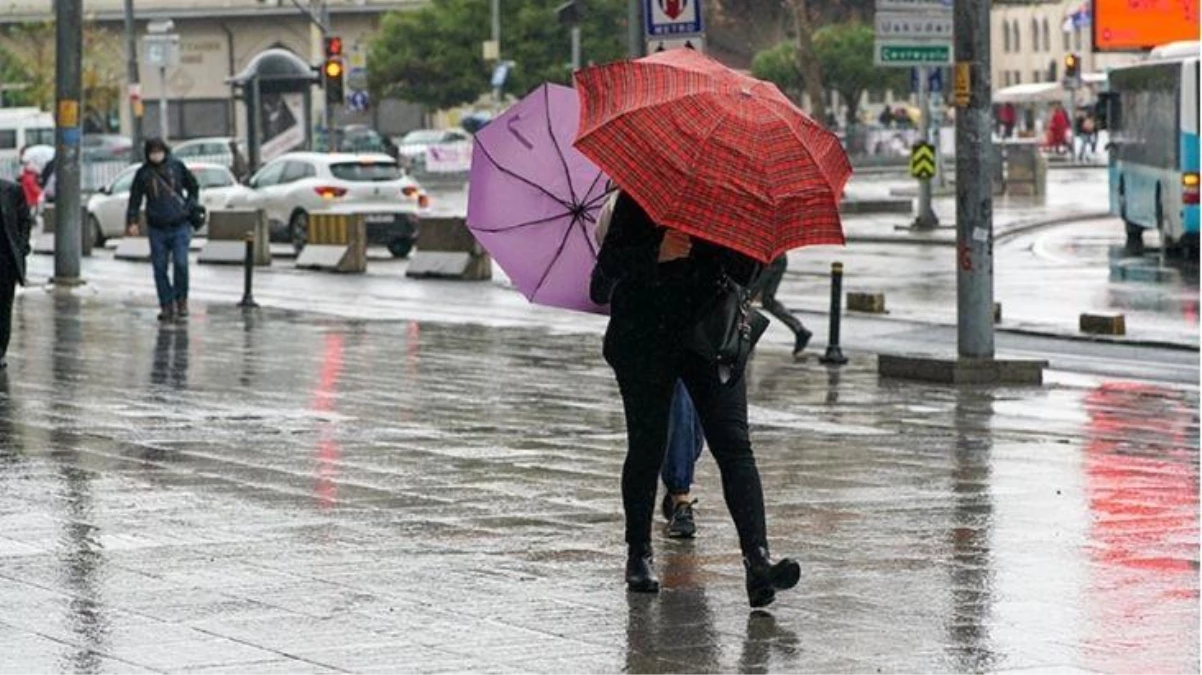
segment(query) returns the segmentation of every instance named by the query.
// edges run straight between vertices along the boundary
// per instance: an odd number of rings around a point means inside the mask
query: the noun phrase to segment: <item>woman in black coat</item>
[[[657,482],[666,447],[670,411],[676,379],[683,380],[696,406],[707,440],[721,472],[725,500],[737,528],[744,559],[749,600],[753,608],[771,604],[777,591],[793,587],[801,575],[798,563],[786,558],[773,565],[769,558],[762,489],[749,438],[745,381],[739,372],[723,383],[717,366],[683,348],[683,337],[714,298],[718,282],[724,273],[740,284],[749,284],[759,272],[760,264],[735,252],[656,225],[632,197],[620,194],[598,258],[599,273],[616,283],[610,296],[611,320],[605,337],[604,356],[614,369],[624,405],[628,435],[628,451],[621,478],[628,549],[626,581],[631,592],[658,592],[659,584],[653,566],[651,535]]]

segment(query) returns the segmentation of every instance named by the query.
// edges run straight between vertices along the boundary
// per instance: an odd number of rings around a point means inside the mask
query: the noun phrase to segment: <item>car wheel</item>
[[[88,222],[93,234],[93,247],[98,248],[103,248],[107,241],[99,222],[95,215],[89,215]]]
[[[404,258],[408,256],[412,250],[414,242],[408,239],[393,239],[388,243],[387,247],[391,255],[396,258]]]
[[[303,211],[298,211],[292,215],[289,225],[289,234],[291,242],[297,255],[301,253],[306,246],[309,226],[309,221],[308,214]]]

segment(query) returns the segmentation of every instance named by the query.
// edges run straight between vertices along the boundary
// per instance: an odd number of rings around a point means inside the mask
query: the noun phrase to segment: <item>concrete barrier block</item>
[[[848,292],[846,295],[846,306],[849,311],[857,311],[869,313],[886,313],[885,300],[885,295],[882,293]]]
[[[197,261],[203,263],[230,264],[243,264],[245,259],[245,242],[247,235],[256,237],[254,256],[256,265],[270,264],[270,250],[268,246],[265,262],[262,251],[263,247],[258,238],[265,227],[265,212],[258,210],[216,210],[209,213],[208,238]]]
[[[1119,336],[1125,335],[1125,314],[1100,314],[1082,313],[1079,318],[1079,328],[1080,332],[1089,334]]]
[[[466,280],[491,280],[491,259],[475,239],[462,218],[437,217],[422,219],[417,249],[411,257],[405,276],[416,278],[442,278]]]
[[[308,242],[295,263],[298,268],[320,269],[342,273],[365,273],[367,268],[366,243],[366,222],[362,214],[314,214],[309,217]]]

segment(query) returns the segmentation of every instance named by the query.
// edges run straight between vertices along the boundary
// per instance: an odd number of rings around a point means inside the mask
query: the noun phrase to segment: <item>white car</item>
[[[107,185],[91,196],[87,203],[88,222],[94,233],[95,246],[102,246],[107,239],[123,237],[126,227],[126,216],[131,186],[140,164],[135,164],[123,170]],[[226,208],[234,197],[251,191],[239,184],[228,168],[216,164],[204,163],[187,163],[186,165],[196,178],[200,189],[200,201],[209,210]],[[203,237],[207,229],[207,225],[197,233]]]
[[[308,240],[309,215],[317,213],[366,213],[368,246],[386,246],[394,257],[406,257],[417,239],[418,213],[427,206],[427,197],[419,184],[404,173],[396,161],[387,155],[374,153],[363,154],[295,152],[276,158],[256,172],[248,182],[250,192],[238,196],[233,206],[263,209],[267,214],[273,241],[291,242],[299,254]]]
[[[424,169],[427,149],[432,146],[453,144],[472,143],[473,137],[465,131],[454,129],[437,130],[431,129],[419,129],[410,132],[401,138],[397,144],[400,155],[406,158],[410,165],[418,169]]]

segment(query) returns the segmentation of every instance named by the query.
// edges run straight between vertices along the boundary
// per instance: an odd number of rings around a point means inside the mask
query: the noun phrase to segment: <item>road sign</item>
[[[951,42],[953,35],[953,20],[951,14],[923,12],[889,13],[878,12],[875,17],[875,30],[877,39],[884,42],[897,41],[932,41]]]
[[[143,37],[143,43],[145,47],[147,65],[155,67],[177,67],[180,62],[179,34],[149,34]]]
[[[931,143],[920,142],[913,145],[910,157],[910,173],[912,177],[920,179],[932,179],[936,174],[936,159],[935,148]]]
[[[951,62],[952,50],[950,44],[879,44],[875,45],[874,60],[876,66],[901,66],[905,67],[927,65],[945,65]]]
[[[929,69],[927,81],[928,92],[935,94],[942,93],[943,89],[942,78],[943,69],[938,67]],[[911,85],[911,90],[917,92],[919,87],[918,74],[919,68],[915,67],[910,71]]]
[[[494,70],[491,79],[491,86],[495,89],[499,89],[503,87],[508,75],[511,64],[508,60],[497,65]]]
[[[952,0],[876,0],[875,5],[876,12],[934,12],[945,13],[950,16],[952,12]]]
[[[359,111],[363,111],[368,108],[370,102],[368,93],[363,90],[352,90],[347,98],[347,104],[352,110]]]
[[[703,53],[705,52],[705,35],[699,35],[697,36],[678,37],[659,39],[649,39],[646,43],[646,53],[651,54],[678,48],[691,48]]]
[[[644,0],[644,11],[646,36],[653,38],[672,36],[697,35],[704,32],[702,16],[702,0]]]

